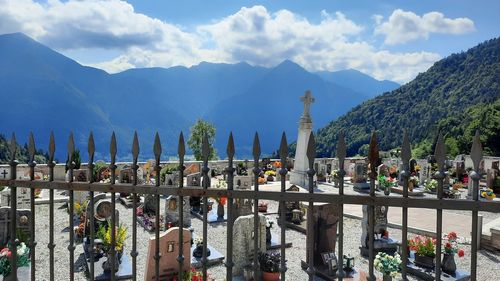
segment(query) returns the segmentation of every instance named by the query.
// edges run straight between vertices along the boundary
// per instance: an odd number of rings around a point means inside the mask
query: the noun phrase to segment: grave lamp
[[[350,255],[344,255],[343,258],[343,266],[346,271],[350,271],[354,268],[355,264],[355,258],[353,257],[349,254]]]

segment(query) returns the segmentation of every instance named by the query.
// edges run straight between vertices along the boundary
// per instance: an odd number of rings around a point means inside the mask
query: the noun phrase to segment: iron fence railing
[[[339,136],[336,154],[339,162],[339,194],[329,193],[314,194],[314,167],[315,147],[314,134],[310,135],[307,152],[309,166],[308,175],[308,193],[285,192],[285,185],[287,170],[283,164],[279,172],[281,179],[281,191],[260,191],[258,177],[260,172],[259,163],[261,154],[258,133],[255,134],[253,149],[255,183],[254,190],[235,190],[233,184],[235,168],[233,164],[235,150],[232,133],[229,137],[227,147],[228,166],[225,170],[227,177],[227,190],[210,188],[208,160],[210,149],[206,135],[202,144],[202,170],[203,178],[202,187],[183,186],[185,143],[181,132],[178,147],[178,169],[181,179],[176,187],[160,184],[160,156],[162,151],[160,139],[156,134],[153,150],[155,155],[156,189],[146,185],[138,185],[137,177],[139,150],[139,140],[135,133],[132,148],[132,158],[133,180],[132,184],[116,183],[116,162],[117,146],[114,132],[111,138],[110,147],[111,161],[109,165],[111,176],[111,183],[95,183],[90,175],[87,182],[73,182],[74,159],[72,159],[75,146],[72,133],[67,146],[69,161],[69,181],[54,181],[54,166],[55,140],[51,133],[48,150],[49,181],[35,180],[35,143],[33,135],[30,135],[28,143],[30,180],[16,180],[16,167],[18,163],[15,158],[17,146],[15,135],[13,135],[10,144],[10,179],[0,179],[0,185],[10,186],[11,206],[11,215],[10,244],[13,260],[16,259],[15,241],[17,228],[16,217],[16,187],[26,187],[30,189],[32,219],[30,221],[30,236],[29,247],[33,258],[37,248],[35,224],[35,188],[49,189],[49,264],[50,281],[54,279],[54,189],[69,191],[69,224],[72,231],[75,208],[73,203],[74,191],[88,191],[90,195],[90,237],[94,237],[94,192],[111,192],[112,208],[115,209],[115,194],[119,192],[133,194],[132,229],[132,279],[137,280],[137,202],[138,194],[154,194],[156,214],[160,214],[160,195],[177,195],[182,205],[183,196],[203,197],[203,240],[207,241],[207,198],[224,196],[228,198],[227,244],[226,263],[226,280],[233,280],[233,246],[234,198],[254,199],[254,233],[258,233],[258,210],[259,200],[265,199],[279,201],[282,207],[286,201],[299,201],[308,202],[308,220],[312,221],[313,202],[335,203],[340,205],[338,248],[339,265],[343,265],[343,204],[369,205],[369,267],[368,280],[375,280],[374,267],[374,206],[387,206],[402,207],[402,243],[406,246],[408,229],[408,208],[426,208],[435,209],[437,213],[437,237],[442,237],[442,211],[446,209],[451,210],[467,210],[472,211],[471,280],[476,280],[477,272],[478,211],[500,212],[500,203],[479,200],[479,167],[482,157],[482,150],[478,132],[476,132],[471,151],[474,169],[469,176],[473,181],[473,200],[460,200],[443,198],[443,183],[445,176],[445,164],[446,152],[442,134],[438,138],[435,154],[439,171],[433,177],[438,181],[437,198],[417,198],[408,196],[409,164],[411,156],[410,141],[405,133],[403,137],[401,156],[403,163],[403,196],[383,196],[375,194],[376,164],[379,157],[375,132],[372,136],[369,149],[370,176],[370,194],[349,195],[344,193],[344,163],[346,156],[346,144],[342,132]],[[280,208],[281,233],[281,281],[286,279],[285,248],[286,243],[285,228],[285,207]],[[308,223],[307,250],[309,255],[307,272],[311,281],[315,273],[313,258],[313,240],[314,228]],[[74,232],[69,230],[69,240],[70,280],[74,280],[74,255],[75,245]],[[156,276],[160,276],[160,250],[159,227],[155,227],[155,236],[156,240],[154,256]],[[88,170],[91,176],[94,167],[94,140],[91,132],[88,142]],[[183,264],[183,232],[179,231],[178,261],[180,269],[178,280],[182,280]],[[286,137],[283,132],[279,151],[281,162],[287,163],[288,151]],[[408,258],[407,247],[402,247],[402,276],[406,280]],[[207,242],[203,244],[202,268],[204,280],[207,280]],[[94,256],[90,255],[89,279],[94,281]],[[253,257],[255,280],[259,280],[259,268],[256,253]],[[441,261],[437,257],[435,268],[435,279],[440,281]],[[36,265],[35,259],[31,258],[31,279],[35,280]],[[116,237],[115,232],[111,231],[111,251],[115,250]],[[436,256],[441,257],[441,239],[437,239]],[[17,277],[17,264],[12,262],[12,273],[15,281]],[[111,229],[114,229],[116,222],[115,212],[111,213]],[[179,226],[183,225],[183,207],[179,211]],[[254,239],[254,253],[258,252],[258,240]],[[111,272],[115,272],[115,263],[111,260]],[[94,241],[90,238],[90,247],[92,250]],[[343,279],[341,269],[338,278]],[[116,258],[112,252],[111,259]],[[116,279],[113,273],[111,279]]]

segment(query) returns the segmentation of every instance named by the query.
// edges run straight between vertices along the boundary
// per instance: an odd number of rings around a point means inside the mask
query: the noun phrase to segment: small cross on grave
[[[303,118],[310,119],[310,106],[315,100],[312,96],[310,91],[306,91],[305,95],[299,99],[304,103],[304,111],[302,117]]]
[[[7,174],[9,173],[4,169],[2,173],[0,174],[3,175],[3,179],[5,179]]]

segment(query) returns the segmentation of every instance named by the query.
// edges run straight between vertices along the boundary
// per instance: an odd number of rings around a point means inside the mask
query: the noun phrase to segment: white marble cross
[[[303,116],[307,116],[310,115],[310,106],[312,102],[313,104],[315,100],[312,96],[310,91],[306,91],[305,96],[301,97],[300,99],[304,104],[304,109]]]

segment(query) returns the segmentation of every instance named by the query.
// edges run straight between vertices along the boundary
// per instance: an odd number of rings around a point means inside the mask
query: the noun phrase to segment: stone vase
[[[224,207],[225,206],[219,203],[217,207],[217,214],[218,218],[223,218],[225,213]]]
[[[392,277],[389,275],[383,275],[383,279],[381,280],[386,281],[392,281]]]
[[[414,184],[411,180],[409,183],[408,181],[408,191],[412,192],[414,188]]]
[[[436,259],[433,257],[425,256],[415,255],[415,264],[418,266],[431,269],[435,267],[434,259]]]
[[[102,267],[105,273],[106,272],[110,272],[112,267],[111,264],[112,257],[111,253],[108,253],[107,255],[107,259],[104,263],[103,261]],[[119,262],[120,258],[117,251],[116,253],[115,251],[115,264],[114,268],[116,273],[119,269]]]
[[[441,267],[443,272],[450,274],[454,274],[456,270],[456,265],[454,257],[455,255],[452,253],[445,253],[443,257],[442,264],[442,266]]]

